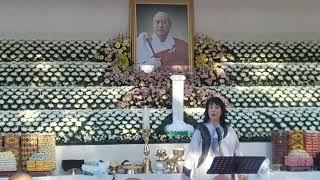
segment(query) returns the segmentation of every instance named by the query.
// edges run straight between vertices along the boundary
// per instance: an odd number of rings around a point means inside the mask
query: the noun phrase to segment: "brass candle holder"
[[[118,162],[114,160],[112,160],[109,165],[109,170],[112,175],[115,175],[117,173],[119,166]]]
[[[172,173],[181,173],[182,171],[182,165],[178,163],[181,162],[183,162],[183,159],[182,158],[184,154],[184,149],[173,149],[173,155],[175,156],[167,160],[169,172]]]
[[[142,130],[142,135],[145,143],[144,146],[144,152],[143,169],[142,168],[143,172],[144,173],[148,174],[152,173],[151,162],[150,157],[149,159],[150,150],[149,146],[148,142],[149,144],[150,129],[146,129],[148,128]]]

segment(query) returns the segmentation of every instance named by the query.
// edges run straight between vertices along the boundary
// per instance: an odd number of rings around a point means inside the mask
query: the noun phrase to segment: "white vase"
[[[153,65],[140,65],[140,69],[145,72],[148,73],[152,72],[154,70],[155,66]]]

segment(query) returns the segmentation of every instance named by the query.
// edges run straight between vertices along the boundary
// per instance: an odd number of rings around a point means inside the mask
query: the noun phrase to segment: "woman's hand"
[[[215,180],[231,180],[231,177],[229,176],[223,175],[219,175],[214,178],[212,179]]]
[[[248,180],[248,176],[246,175],[238,175],[238,180]]]

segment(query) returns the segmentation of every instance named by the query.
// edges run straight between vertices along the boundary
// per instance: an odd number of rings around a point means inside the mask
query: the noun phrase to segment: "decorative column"
[[[173,123],[171,124],[166,126],[167,133],[168,132],[173,132],[186,131],[193,132],[194,129],[193,126],[189,125],[184,122],[184,80],[186,79],[184,75],[173,75],[169,78],[172,80],[172,107],[173,115],[172,113]]]
[[[150,152],[149,143],[149,137],[151,133],[150,126],[150,113],[149,109],[145,107],[143,111],[143,123],[142,136],[144,140],[145,144],[144,145],[144,156],[143,165],[143,169],[142,169],[144,173],[148,174],[152,173],[151,162],[150,158],[149,157]]]

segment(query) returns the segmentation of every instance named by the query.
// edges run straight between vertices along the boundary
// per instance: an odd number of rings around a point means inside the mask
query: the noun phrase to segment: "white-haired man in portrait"
[[[172,21],[168,13],[160,11],[154,15],[152,20],[153,32],[150,36],[145,32],[143,32],[138,36],[137,41],[137,63],[139,66],[144,65],[153,65],[157,68],[161,67],[171,69],[178,69],[183,70],[187,69],[188,65],[188,47],[187,43],[183,40],[174,37],[170,31],[172,26]]]

